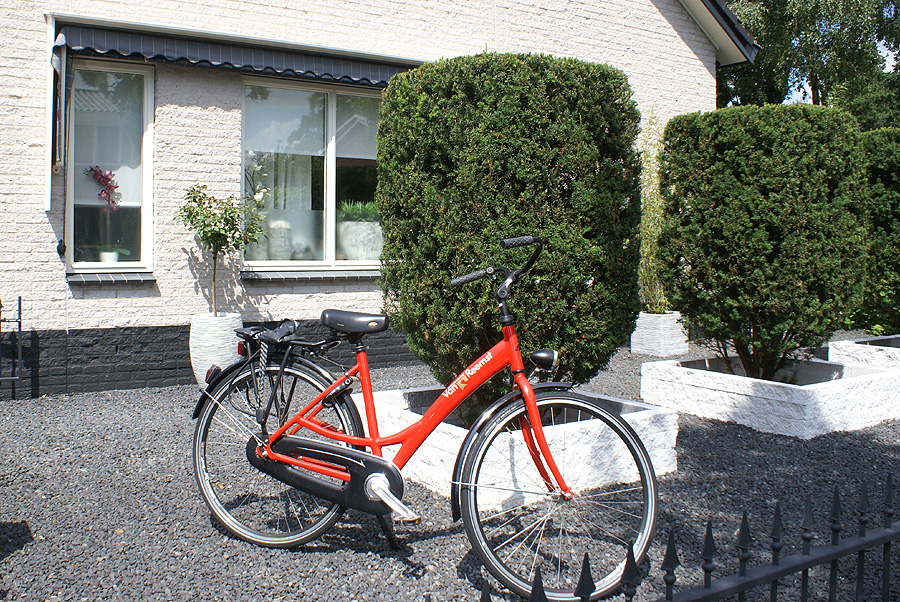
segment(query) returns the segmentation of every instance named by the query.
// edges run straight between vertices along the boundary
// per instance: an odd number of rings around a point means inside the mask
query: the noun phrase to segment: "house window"
[[[75,64],[72,95],[67,197],[67,240],[72,267],[103,270],[150,268],[150,157],[153,96],[153,70],[147,67],[85,62]]]
[[[257,199],[267,230],[267,236],[245,251],[245,262],[262,268],[279,265],[314,267],[376,265],[381,249],[381,231],[374,205],[376,178],[376,134],[379,116],[380,96],[333,88],[281,87],[250,82],[245,88],[243,145],[244,155],[244,193]]]

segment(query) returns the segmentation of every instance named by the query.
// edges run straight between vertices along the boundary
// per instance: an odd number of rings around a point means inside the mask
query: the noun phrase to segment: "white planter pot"
[[[337,241],[339,249],[346,260],[377,260],[380,256],[383,244],[383,238],[380,224],[376,222],[342,221],[337,223]]]
[[[108,263],[112,262],[118,262],[119,258],[119,251],[99,251],[99,261]]]
[[[888,419],[900,419],[900,372],[814,360],[797,362],[792,370],[778,375],[779,381],[766,381],[728,373],[721,359],[669,360],[643,363],[641,370],[641,397],[645,402],[700,416],[739,423],[761,431],[798,437],[806,439],[830,432],[864,428]],[[736,370],[740,369],[736,359]]]
[[[679,312],[669,312],[662,314],[655,314],[640,312],[635,329],[631,336],[630,346],[632,353],[665,357],[683,354],[688,352],[688,340],[685,332],[679,321],[681,317]]]
[[[449,495],[452,474],[457,453],[467,433],[467,429],[444,422],[436,429],[411,458],[402,471],[404,478],[412,480],[441,495]],[[638,402],[615,400],[624,418],[640,437],[650,456],[656,474],[660,475],[675,471],[677,466],[675,447],[678,429],[676,413]],[[441,393],[437,388],[374,392],[374,397],[379,425],[379,431],[382,435],[397,432],[421,418],[422,414],[409,410],[411,399],[415,408],[424,403],[423,412]],[[605,471],[618,464],[609,454],[602,441],[592,440],[589,448],[577,456],[583,460],[583,466],[574,468],[581,475],[586,471]],[[547,429],[547,436],[578,437],[576,425],[565,425]],[[365,423],[365,409],[361,394],[354,394],[353,398]],[[391,460],[395,454],[397,447],[383,448],[384,457]],[[622,476],[618,473],[610,475],[610,481],[618,480]],[[493,503],[502,504],[503,499],[496,499]],[[505,498],[516,494],[507,491]],[[607,453],[596,452],[602,449]]]
[[[239,359],[237,348],[239,340],[234,330],[243,326],[241,315],[237,313],[220,313],[217,317],[210,313],[194,315],[191,319],[189,343],[191,362],[194,375],[198,384],[202,389],[206,386],[205,377],[209,368],[214,365],[225,368]]]
[[[853,340],[831,342],[828,346],[828,356],[830,361],[848,364],[855,364],[886,369],[900,369],[900,334],[886,337],[876,337]]]

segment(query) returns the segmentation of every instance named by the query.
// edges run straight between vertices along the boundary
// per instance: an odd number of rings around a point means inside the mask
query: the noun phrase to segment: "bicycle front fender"
[[[521,392],[517,389],[498,399],[481,414],[469,430],[463,442],[457,455],[451,481],[451,505],[452,521],[456,522],[462,517],[459,504],[460,490],[460,480],[463,467],[463,459],[467,454],[469,448],[483,425],[500,410],[521,396]],[[574,386],[570,383],[554,382],[531,384],[535,392],[547,390],[565,391],[570,389]]]

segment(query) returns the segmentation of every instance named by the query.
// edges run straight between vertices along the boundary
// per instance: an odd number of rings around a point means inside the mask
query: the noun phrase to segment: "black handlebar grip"
[[[452,279],[450,283],[453,288],[458,287],[462,285],[485,277],[489,275],[488,271],[487,269],[483,269]]]
[[[540,239],[532,236],[520,236],[501,240],[499,244],[501,249],[505,250],[534,244],[540,242]]]

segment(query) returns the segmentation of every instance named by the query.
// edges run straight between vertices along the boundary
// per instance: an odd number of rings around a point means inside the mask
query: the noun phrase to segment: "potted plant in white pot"
[[[383,243],[379,212],[376,203],[372,201],[365,201],[343,200],[339,205],[337,215],[337,246],[342,255],[341,259],[354,260],[377,260],[381,254]]]
[[[660,147],[661,132],[658,122],[651,113],[640,140],[642,169],[641,176],[641,230],[640,259],[638,275],[639,291],[642,308],[630,338],[631,353],[664,357],[688,353],[688,338],[682,325],[680,312],[672,311],[662,280],[658,241],[663,218],[663,201],[659,189],[658,154]]]
[[[205,185],[195,185],[188,189],[184,197],[185,201],[175,216],[175,220],[193,230],[200,242],[201,249],[211,254],[212,273],[210,291],[211,313],[198,314],[192,317],[190,332],[190,349],[192,366],[196,380],[201,387],[205,386],[205,375],[212,365],[226,366],[237,359],[235,329],[243,326],[240,313],[220,313],[218,309],[217,268],[220,257],[241,250],[251,243],[257,241],[263,233],[260,216],[246,201],[230,196],[223,200],[209,194]]]
[[[680,310],[694,341],[715,350],[716,359],[647,362],[641,368],[641,396],[646,402],[712,418],[735,421],[760,430],[808,438],[831,431],[857,429],[900,415],[898,373],[819,361],[809,358],[809,351],[820,347],[861,304],[867,256],[866,198],[856,124],[851,115],[831,108],[802,105],[772,105],[764,107],[737,107],[672,118],[666,128],[661,165],[661,190],[666,201],[660,247],[667,293]]]

